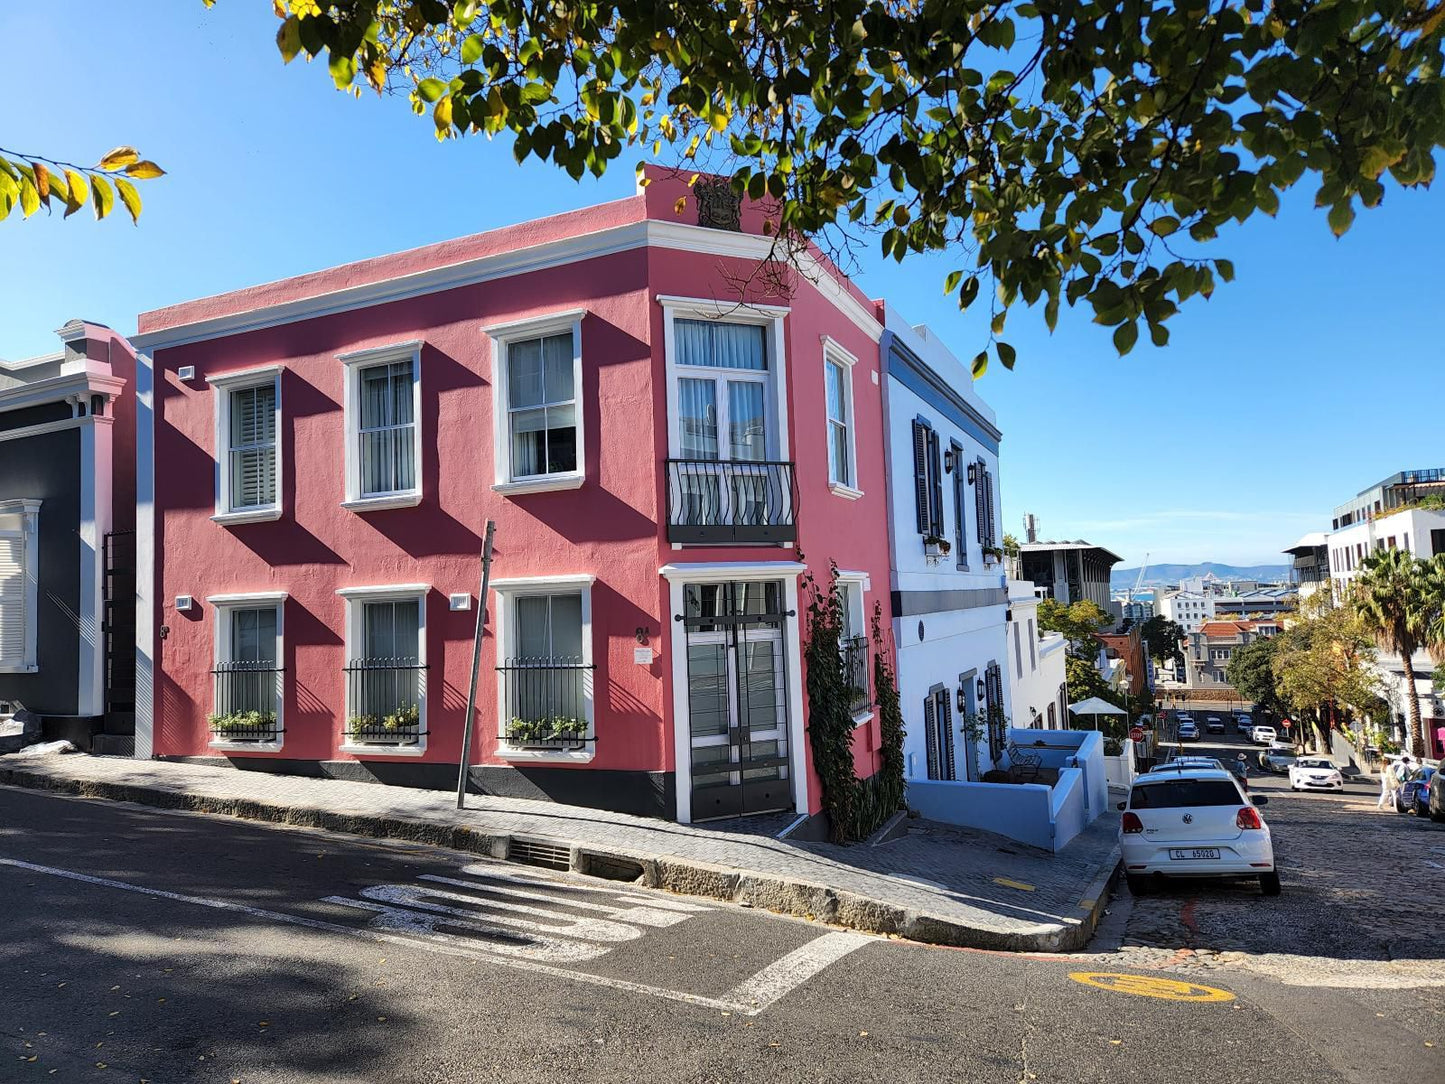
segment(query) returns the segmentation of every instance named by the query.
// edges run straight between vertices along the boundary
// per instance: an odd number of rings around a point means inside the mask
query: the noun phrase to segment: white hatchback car
[[[1136,895],[1147,891],[1152,880],[1168,877],[1258,878],[1263,895],[1276,896],[1282,891],[1274,860],[1271,833],[1257,809],[1269,800],[1262,795],[1250,800],[1230,773],[1217,769],[1190,767],[1152,771],[1135,779],[1129,799],[1118,807],[1123,810],[1121,829],[1122,858],[1130,891]]]
[[[1303,757],[1296,760],[1289,768],[1291,790],[1344,790],[1344,783],[1342,774],[1335,763],[1327,757]]]
[[[1254,744],[1269,745],[1277,739],[1277,733],[1274,727],[1265,725],[1256,725],[1249,731],[1251,740]]]

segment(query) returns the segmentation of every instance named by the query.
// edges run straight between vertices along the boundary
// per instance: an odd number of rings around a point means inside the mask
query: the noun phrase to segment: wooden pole
[[[475,627],[468,695],[466,705],[457,790],[457,809],[463,809],[472,744],[476,690],[485,622],[495,527],[494,521],[487,520],[481,556],[481,583]]]

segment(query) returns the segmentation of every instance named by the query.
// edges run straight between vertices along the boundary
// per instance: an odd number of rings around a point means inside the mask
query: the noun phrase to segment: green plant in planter
[[[585,736],[587,729],[586,718],[550,716],[545,716],[535,719],[524,719],[514,716],[508,727],[508,740],[519,743],[537,742],[553,740],[575,740]]]
[[[275,713],[252,710],[208,715],[208,724],[212,731],[224,734],[273,728],[276,721]]]
[[[384,716],[381,720],[382,728],[389,731],[394,731],[416,727],[419,723],[420,714],[418,705],[402,702],[396,710]]]

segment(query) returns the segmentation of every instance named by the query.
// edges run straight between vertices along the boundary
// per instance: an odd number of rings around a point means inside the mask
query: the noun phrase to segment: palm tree
[[[1408,711],[1408,738],[1412,753],[1419,758],[1426,754],[1413,659],[1414,653],[1429,642],[1429,628],[1432,623],[1430,598],[1434,576],[1427,570],[1433,568],[1403,549],[1377,550],[1366,558],[1354,583],[1351,604],[1357,615],[1382,648],[1400,656],[1405,679]]]

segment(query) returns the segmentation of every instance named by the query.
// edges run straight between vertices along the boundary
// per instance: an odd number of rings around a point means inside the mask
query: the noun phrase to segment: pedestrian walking
[[[1410,758],[1407,756],[1397,761],[1392,761],[1386,764],[1381,773],[1381,791],[1377,805],[1377,809],[1383,809],[1388,802],[1393,813],[1395,805],[1395,797],[1403,782]]]

